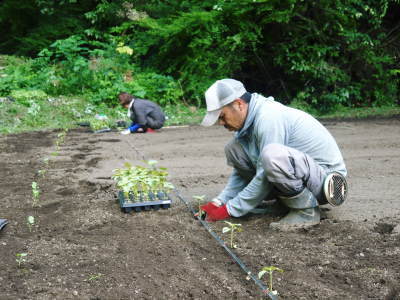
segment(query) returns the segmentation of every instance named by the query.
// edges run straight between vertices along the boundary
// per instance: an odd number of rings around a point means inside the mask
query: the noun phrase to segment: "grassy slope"
[[[94,119],[96,114],[102,114],[107,115],[112,125],[117,120],[122,120],[129,121],[126,115],[126,111],[120,108],[96,107],[92,105],[89,101],[82,98],[70,97],[60,97],[56,98],[48,97],[40,99],[30,99],[26,98],[22,100],[12,101],[6,98],[0,98],[0,134],[14,133],[33,130],[51,129],[58,128],[71,128],[76,127],[78,122],[89,122]],[[320,119],[356,119],[368,117],[384,117],[396,115],[400,115],[400,107],[395,107],[364,108],[348,109],[342,109],[336,112],[324,115],[316,115]],[[180,106],[168,107],[164,109],[167,116],[166,126],[172,125],[189,124],[199,124],[206,110],[180,105]]]
[[[107,116],[113,126],[117,120],[124,120],[129,122],[126,111],[119,107],[111,108],[103,106],[99,107],[95,107],[87,100],[83,98],[69,97],[47,97],[38,99],[26,97],[15,101],[11,101],[5,97],[0,99],[0,134],[16,133],[25,131],[36,130],[60,128],[71,128],[76,127],[78,122],[89,122],[94,119],[96,114],[102,114]],[[194,107],[181,106],[175,107],[167,107],[164,109],[167,117],[166,126],[170,125],[189,124],[196,124],[200,122],[204,114],[204,109],[198,109]]]
[[[111,124],[115,124],[115,121],[122,120],[129,121],[126,115],[126,111],[119,107],[111,108],[104,106],[94,106],[89,100],[82,97],[49,97],[41,91],[30,90],[28,91],[20,90],[11,93],[12,99],[4,97],[0,98],[0,134],[16,133],[25,131],[62,128],[71,128],[76,127],[78,122],[89,122],[94,119],[96,114],[103,114],[107,116]],[[387,107],[361,108],[348,109],[350,108],[339,107],[335,112],[323,115],[313,114],[320,119],[355,119],[369,117],[384,117],[396,115],[400,115],[400,105]],[[167,118],[165,126],[187,124],[199,124],[205,113],[205,108],[190,107],[183,105],[164,107]],[[2,72],[6,64],[6,57],[0,54],[0,76],[5,76]],[[307,110],[308,107],[299,107]]]

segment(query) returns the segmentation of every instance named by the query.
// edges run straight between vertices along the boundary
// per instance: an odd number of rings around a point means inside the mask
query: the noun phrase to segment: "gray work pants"
[[[163,126],[164,122],[164,118],[161,119],[157,117],[157,118],[154,117],[150,115],[149,114],[146,118],[147,122],[146,127],[148,128],[155,129],[159,129]]]
[[[268,199],[278,196],[292,196],[300,193],[306,187],[310,190],[317,199],[320,204],[326,204],[327,202],[323,193],[323,182],[327,175],[327,171],[317,163],[308,155],[297,150],[280,144],[273,143],[265,146],[262,150],[260,155],[266,178],[274,187],[272,193],[275,195],[269,195]],[[245,152],[240,143],[233,139],[225,147],[225,152],[228,164],[236,169],[240,176],[249,181],[256,175],[256,167]]]

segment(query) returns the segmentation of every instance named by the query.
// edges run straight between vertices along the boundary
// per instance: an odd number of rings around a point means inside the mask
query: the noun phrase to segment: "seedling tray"
[[[137,200],[130,194],[128,200],[122,191],[119,191],[118,196],[119,201],[122,212],[128,213],[132,211],[138,212],[151,210],[152,209],[157,210],[161,208],[168,209],[173,201],[169,197],[169,195],[163,192],[160,192],[156,194],[151,193],[147,196],[150,201],[141,201],[143,197],[141,196]]]

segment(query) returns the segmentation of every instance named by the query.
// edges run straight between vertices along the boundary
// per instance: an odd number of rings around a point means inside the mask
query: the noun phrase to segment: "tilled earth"
[[[222,148],[232,135],[219,127],[205,128],[195,127],[165,128],[156,133],[124,136],[116,132],[95,134],[79,129],[69,131],[57,154],[55,143],[59,131],[46,131],[0,136],[0,217],[11,221],[0,234],[0,299],[261,299],[261,291],[232,260],[173,193],[173,206],[168,209],[127,214],[120,211],[116,198],[117,191],[110,177],[114,169],[122,167],[124,162],[142,164],[143,158],[156,160],[170,172],[169,178],[187,201],[192,201],[192,195],[206,195],[209,200],[222,189],[231,171],[226,165]],[[339,143],[346,161],[349,173],[350,197],[343,206],[336,208],[324,207],[326,216],[319,226],[290,233],[272,231],[267,225],[274,219],[266,216],[249,216],[232,221],[243,224],[244,231],[238,234],[235,252],[255,274],[264,266],[277,266],[285,271],[274,275],[274,287],[283,299],[399,299],[400,265],[400,119],[352,122],[331,122],[326,124]],[[32,207],[32,190],[31,185],[34,180],[40,187],[39,206]],[[215,232],[228,242],[228,237],[221,233],[224,222],[210,224]],[[27,225],[27,216],[35,216],[36,223],[30,232]],[[20,267],[16,260],[16,253],[28,253]]]

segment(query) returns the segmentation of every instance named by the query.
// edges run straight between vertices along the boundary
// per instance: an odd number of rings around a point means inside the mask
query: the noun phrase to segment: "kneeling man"
[[[310,115],[302,111],[289,107],[277,102],[271,97],[266,98],[257,93],[249,94],[242,83],[233,79],[223,79],[215,82],[206,92],[207,113],[202,123],[203,126],[211,126],[217,122],[230,131],[235,131],[234,138],[224,147],[228,164],[233,167],[233,171],[224,190],[212,201],[202,206],[207,215],[207,220],[214,221],[225,219],[231,216],[240,217],[250,212],[273,195],[277,200],[269,209],[273,212],[284,212],[288,214],[279,221],[271,223],[271,227],[284,230],[296,227],[306,227],[318,224],[320,220],[320,212],[319,205],[328,203],[334,206],[342,204],[347,197],[347,184],[345,178],[347,172],[343,158],[337,144],[332,136],[322,124]]]

